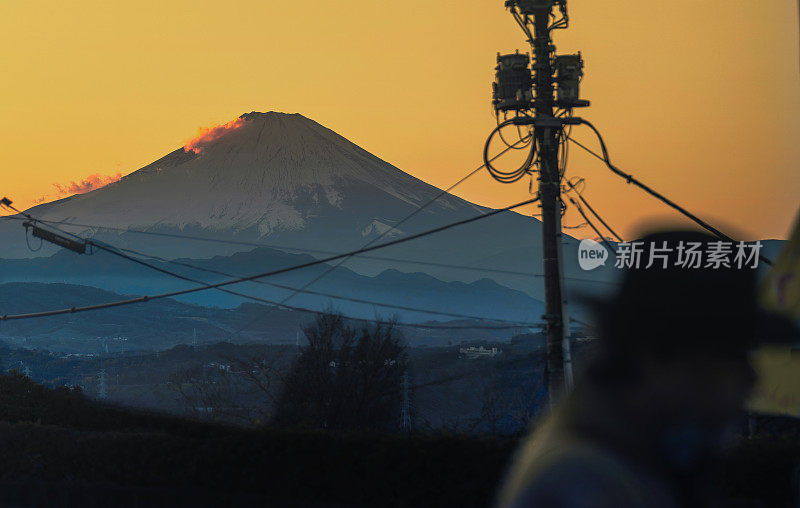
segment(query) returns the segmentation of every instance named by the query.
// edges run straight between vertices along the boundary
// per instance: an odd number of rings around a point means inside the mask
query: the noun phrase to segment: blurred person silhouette
[[[627,268],[617,294],[608,301],[592,301],[599,333],[595,354],[570,395],[521,445],[497,500],[498,508],[547,507],[646,507],[725,506],[715,491],[713,468],[727,444],[731,442],[740,423],[746,398],[756,379],[747,354],[760,343],[797,341],[797,330],[787,321],[760,311],[756,297],[756,275],[752,255],[745,266],[734,243],[730,252],[721,254],[717,238],[699,232],[675,231],[650,234],[641,240],[641,263]],[[705,254],[716,250],[718,262],[687,260],[689,246]],[[650,264],[650,252],[657,254]]]

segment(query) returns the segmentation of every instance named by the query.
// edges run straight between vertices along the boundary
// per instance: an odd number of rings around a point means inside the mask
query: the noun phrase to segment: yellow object
[[[783,346],[779,347],[762,347],[753,354],[751,360],[759,378],[750,400],[749,409],[755,412],[787,415],[800,418],[800,350],[796,349],[792,350],[792,346]]]
[[[794,321],[800,319],[800,217],[798,217],[790,237],[763,283],[760,296],[761,302],[765,309],[781,314]]]
[[[796,346],[763,347],[756,351],[751,359],[759,379],[750,401],[750,409],[757,412],[783,414],[800,418],[800,349]],[[765,309],[782,315],[796,322],[800,319],[800,215],[790,237],[763,283],[760,294],[761,302]]]

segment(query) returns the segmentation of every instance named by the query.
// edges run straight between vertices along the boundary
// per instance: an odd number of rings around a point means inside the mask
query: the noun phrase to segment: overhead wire
[[[529,43],[532,45],[534,44],[534,36],[531,32],[528,26],[528,22],[527,15],[523,18],[517,11],[516,7],[512,5],[511,12],[513,17],[523,31],[527,38]]]
[[[622,238],[608,224],[587,201],[582,194],[575,187],[570,181],[566,181],[566,185],[568,186],[568,189],[573,191],[578,197],[581,203],[587,207],[587,208],[601,223],[619,242],[623,242]]]
[[[548,27],[548,31],[559,29],[565,29],[569,27],[569,17],[565,1],[558,1],[559,9],[561,13],[561,18],[557,20],[552,24]],[[551,13],[551,17],[555,18],[555,14]]]
[[[719,238],[731,242],[736,242],[733,238],[727,235],[660,193],[656,191],[631,175],[619,169],[611,162],[608,150],[601,134],[594,125],[585,120],[581,120],[581,124],[587,125],[593,131],[597,137],[601,146],[602,156],[574,139],[570,137],[569,140],[600,160],[615,174],[625,179],[627,183],[635,185],[685,216],[700,226]],[[762,255],[759,255],[759,259],[771,266],[774,262]]]
[[[56,221],[47,219],[35,218],[37,222],[53,226],[70,226],[90,228],[98,230],[104,230],[168,238],[178,240],[188,240],[263,248],[269,248],[290,251],[334,255],[344,253],[334,251],[256,242],[249,242],[197,236],[116,227],[104,225],[78,223],[67,221]],[[516,271],[493,268],[433,262],[404,258],[359,255],[359,258],[380,261],[385,261],[460,270],[538,278],[542,278],[543,274]],[[0,219],[25,221],[29,218],[8,215],[10,216],[0,216]],[[567,277],[565,279],[597,283],[603,282],[577,277]],[[69,231],[59,230],[72,236],[77,236]],[[147,257],[161,258],[140,253],[136,254]],[[126,251],[130,250],[115,245],[115,248]],[[41,248],[32,249],[29,244],[31,251],[36,252]],[[172,262],[172,260],[165,260],[165,262]]]
[[[378,245],[367,246],[357,250],[342,254],[270,271],[230,280],[179,290],[90,306],[76,307],[33,313],[0,316],[0,321],[16,320],[96,310],[173,297],[237,284],[297,270],[352,256],[364,252],[368,252],[411,241],[456,227],[485,219],[535,202],[539,198],[533,198],[481,215],[455,222],[419,233],[400,238]]]
[[[576,207],[576,209],[583,218],[588,225],[592,228],[597,235],[606,246],[610,252],[614,252],[614,248],[607,239],[598,229],[591,221],[583,210],[580,204],[574,200],[570,195],[569,198],[570,202]]]
[[[533,138],[532,136],[524,136],[521,131],[519,125],[517,125],[516,128],[519,137],[518,141],[512,144],[508,143],[501,131],[497,131],[499,136],[504,145],[514,150],[521,150],[528,147]],[[495,111],[496,124],[499,125],[500,124],[499,115],[499,111]],[[517,147],[516,145],[523,141],[524,139],[528,139],[528,141]],[[507,116],[507,112],[504,112],[504,121],[508,120]]]
[[[40,238],[40,241],[38,247],[34,248],[31,246],[30,242],[30,238],[28,233],[28,229],[26,227],[25,234],[26,245],[31,252],[37,252],[41,250],[43,246],[44,240]]]
[[[561,151],[559,174],[562,179],[564,178],[568,164],[569,146],[566,140],[571,134],[573,125],[570,124],[565,132],[563,128],[558,130],[558,134],[560,139]],[[571,109],[562,112],[562,114],[567,116],[568,118],[572,118],[573,114]]]
[[[512,149],[514,145],[526,141],[521,138],[518,142],[502,150],[490,160],[486,160],[486,154],[484,154],[484,162],[474,170],[470,172],[446,189],[442,190],[432,198],[386,230],[381,233],[376,237],[365,243],[361,250],[371,246],[376,242],[384,237],[418,214],[459,185],[477,173],[487,165]],[[302,290],[308,289],[312,285],[328,275],[336,269],[348,261],[354,254],[342,256],[338,262],[319,275],[308,282],[282,300],[281,303],[285,303],[294,297]],[[257,322],[261,318],[255,318],[252,322],[245,325],[243,329]]]
[[[588,223],[585,222],[583,223],[572,226],[563,225],[562,223],[562,228],[565,229],[581,229],[588,226]]]
[[[88,246],[95,248],[153,270],[173,277],[185,281],[203,285],[207,285],[207,282],[182,275],[172,271],[154,265],[128,255],[121,251],[129,249],[122,249],[102,242],[98,242],[91,239],[87,239],[54,226],[50,225],[48,221],[37,218],[21,211],[27,218],[38,223],[46,224],[60,232],[81,241]],[[216,290],[232,295],[262,303],[273,305],[277,305],[292,310],[314,313],[320,312],[305,308],[285,305],[281,305],[274,301],[235,291],[225,288],[217,287]],[[142,255],[142,253],[136,253]]]
[[[529,154],[524,162],[516,169],[509,171],[500,170],[494,167],[491,163],[496,157],[489,159],[488,155],[491,143],[495,135],[501,131],[504,127],[514,124],[516,118],[513,118],[498,124],[488,137],[485,143],[483,153],[484,165],[494,179],[503,183],[512,183],[518,181],[528,173],[537,153],[536,141],[534,137],[529,134],[520,140],[522,141],[531,137]]]
[[[187,240],[262,248],[268,248],[293,252],[299,252],[331,255],[336,254],[341,254],[341,252],[327,250],[267,243],[240,241],[172,233],[159,232],[92,224],[36,219],[40,222],[55,225],[72,226],[152,236],[169,238],[177,240]],[[502,274],[531,277],[543,277],[543,275],[517,271],[452,264],[440,263],[413,259],[378,256],[362,256],[358,257],[364,259],[421,265],[460,270]],[[14,216],[0,216],[0,219],[23,221],[27,218]]]
[[[165,274],[190,282],[202,284],[208,284],[204,281],[187,277],[142,261],[119,252],[121,250],[128,251],[141,256],[148,257],[194,269],[234,277],[235,276],[185,263],[169,260],[129,249],[124,249],[84,238],[51,225],[59,232],[73,237],[87,245],[91,246]],[[446,315],[457,318],[494,321],[510,323],[520,326],[537,326],[536,324],[530,323],[515,322],[499,319],[486,318],[460,314],[433,311],[405,306],[400,306],[361,299],[357,299],[316,292],[311,292],[320,295],[348,300],[360,303],[369,304],[437,315]],[[293,310],[320,314],[322,312],[305,308],[280,304],[276,302],[258,297],[229,290],[225,288],[215,288],[221,291],[237,296],[264,303],[276,305]],[[33,221],[46,224],[50,222],[38,218],[10,207]],[[272,284],[257,280],[251,281],[253,282],[272,285],[292,290],[296,289],[287,286]],[[378,322],[375,320],[363,320],[370,322]],[[361,320],[361,318],[347,318]]]
[[[471,315],[425,309],[351,297],[340,295],[309,290],[304,290],[300,292],[363,304],[429,314],[482,321],[490,321],[507,323],[522,326],[538,326],[538,324],[496,318],[482,317]],[[157,256],[126,248],[114,247],[115,249],[170,264],[208,273],[234,278],[238,278],[243,276],[191,264],[175,260],[171,260]],[[285,290],[296,291],[295,287],[259,280],[254,280],[250,282],[271,286]],[[277,305],[279,303],[250,295],[238,293],[231,293],[239,296]],[[325,312],[305,308],[287,305],[281,305],[289,309],[322,314]],[[136,261],[152,269],[180,278],[184,278],[170,271],[163,270],[150,264],[143,263]],[[207,284],[203,281],[192,280],[192,282]],[[345,317],[349,319],[357,319],[350,317]]]

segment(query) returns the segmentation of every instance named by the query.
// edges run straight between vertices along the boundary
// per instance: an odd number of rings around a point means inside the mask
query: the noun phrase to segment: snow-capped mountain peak
[[[416,206],[438,193],[437,189],[407,174],[357,146],[334,132],[299,114],[250,112],[223,126],[208,130],[191,143],[101,189],[37,207],[32,212],[50,220],[69,220],[115,227],[148,228],[195,228],[212,231],[250,231],[260,238],[282,230],[301,230],[315,217],[354,205],[365,194],[384,194],[398,205]],[[381,214],[376,214],[358,228],[359,232]]]

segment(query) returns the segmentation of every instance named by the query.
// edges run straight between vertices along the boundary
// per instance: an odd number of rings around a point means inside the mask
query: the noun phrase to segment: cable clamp
[[[579,117],[568,117],[562,119],[562,123],[565,125],[579,125],[583,123],[583,119]]]
[[[524,116],[519,116],[512,119],[512,123],[518,126],[533,125],[536,127],[542,127],[559,128],[565,125],[579,125],[584,121],[580,118],[576,117],[559,118],[551,117],[531,117],[526,115]]]
[[[545,328],[550,328],[548,327],[552,326],[560,321],[560,319],[558,316],[551,314],[545,314],[541,316],[543,317],[542,318],[545,323]]]

